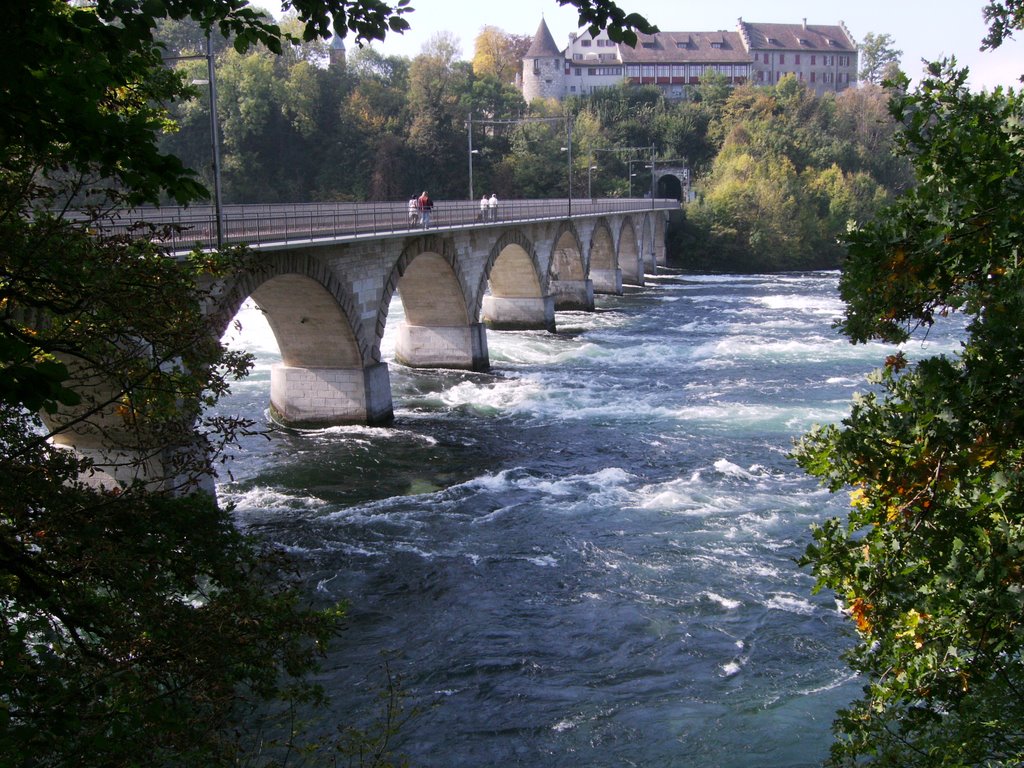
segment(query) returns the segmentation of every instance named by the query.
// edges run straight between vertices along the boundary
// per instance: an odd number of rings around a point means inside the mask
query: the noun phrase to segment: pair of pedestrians
[[[431,215],[434,204],[427,191],[423,191],[419,196],[413,195],[410,199],[408,205],[409,226],[416,226],[420,223],[424,229],[428,228],[430,224]]]
[[[479,221],[497,221],[497,215],[498,199],[493,192],[489,199],[485,193],[480,200],[480,206]]]

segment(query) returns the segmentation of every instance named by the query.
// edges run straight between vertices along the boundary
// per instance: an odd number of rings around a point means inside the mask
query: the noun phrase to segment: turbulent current
[[[328,722],[365,725],[381,717],[386,664],[398,681],[406,710],[418,708],[392,744],[414,766],[625,766],[726,768],[816,766],[827,754],[834,711],[858,695],[860,685],[838,658],[852,639],[831,595],[811,595],[812,578],[795,563],[807,544],[811,523],[842,512],[847,499],[829,497],[788,458],[793,439],[815,424],[839,420],[889,348],[848,344],[831,327],[841,312],[834,273],[740,276],[676,274],[658,275],[620,297],[600,297],[593,313],[557,313],[558,332],[488,332],[490,374],[390,368],[396,419],[388,428],[351,427],[302,432],[279,429],[242,445],[218,489],[243,526],[297,554],[314,600],[349,604],[347,626],[326,660],[321,680],[333,698]],[[270,366],[277,358],[277,343],[254,307],[240,313],[242,331],[232,341],[258,354],[257,368],[220,407],[267,423]],[[386,358],[402,304],[395,300],[383,346]]]

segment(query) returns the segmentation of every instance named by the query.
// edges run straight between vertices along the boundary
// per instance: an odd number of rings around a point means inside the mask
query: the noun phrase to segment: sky
[[[986,0],[777,0],[769,3],[744,0],[616,0],[626,12],[639,12],[664,31],[694,31],[735,30],[738,17],[750,22],[799,23],[836,25],[842,20],[859,43],[868,32],[891,35],[896,49],[903,51],[901,68],[915,81],[922,71],[921,59],[933,60],[954,54],[960,64],[970,67],[972,89],[992,88],[998,85],[1021,87],[1018,79],[1024,72],[1024,31],[995,51],[979,52],[980,44],[987,30],[981,13]],[[575,7],[558,5],[558,0],[410,0],[415,11],[405,16],[412,28],[403,35],[389,35],[384,42],[372,44],[383,54],[415,57],[436,33],[451,32],[461,44],[464,59],[472,59],[474,38],[484,25],[494,26],[508,33],[533,36],[543,17],[559,47],[566,46],[569,34],[578,30],[578,17]],[[256,5],[278,12],[280,0],[257,0]],[[355,44],[345,41],[351,51]]]

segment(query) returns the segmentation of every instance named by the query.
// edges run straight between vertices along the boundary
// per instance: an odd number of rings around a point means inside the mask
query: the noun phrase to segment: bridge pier
[[[477,371],[489,370],[489,361],[486,338],[486,330],[483,323],[474,323],[458,326],[418,326],[403,322],[399,327],[395,345],[395,360],[410,367],[425,368],[447,368]]]
[[[391,422],[393,415],[390,380],[387,364],[377,363],[361,368],[308,368],[278,364],[271,368],[271,409],[275,419],[288,426],[309,428],[358,423],[377,424]]]
[[[621,269],[616,268],[614,269],[591,269],[590,275],[593,282],[593,287],[594,293],[598,293],[620,295],[623,293],[623,277]]]
[[[594,294],[595,290],[593,280],[550,280],[550,286],[556,310],[561,311],[593,311],[595,307]]]
[[[497,330],[533,330],[542,329],[555,332],[555,302],[553,296],[535,297],[498,297],[491,295],[484,295],[482,303],[482,316],[484,324],[488,327]]]

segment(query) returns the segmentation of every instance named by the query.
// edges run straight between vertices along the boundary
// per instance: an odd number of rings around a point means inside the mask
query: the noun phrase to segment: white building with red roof
[[[706,72],[717,72],[733,85],[747,82],[768,85],[777,83],[785,74],[791,74],[819,95],[856,86],[858,62],[856,42],[842,21],[837,25],[767,24],[739,21],[736,31],[693,32],[661,32],[650,35],[639,34],[635,48],[613,42],[603,30],[598,36],[571,34],[566,49],[559,49],[543,19],[523,63],[521,87],[526,100],[580,96],[624,83],[659,86],[668,98],[687,98],[688,87],[699,83]]]

